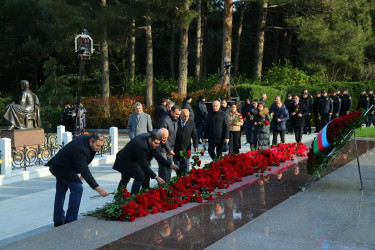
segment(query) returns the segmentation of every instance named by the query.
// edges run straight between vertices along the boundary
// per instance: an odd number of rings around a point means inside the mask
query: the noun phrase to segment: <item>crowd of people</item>
[[[273,104],[267,107],[267,95],[263,94],[259,100],[248,97],[243,105],[237,102],[229,103],[225,100],[216,99],[212,103],[212,111],[208,112],[208,107],[205,96],[200,96],[195,105],[195,113],[191,105],[192,99],[191,95],[186,97],[181,107],[166,99],[162,99],[160,104],[155,108],[155,122],[157,129],[153,128],[151,116],[143,112],[142,104],[138,102],[134,105],[135,112],[129,118],[127,128],[130,139],[126,146],[117,153],[113,169],[121,173],[121,179],[118,186],[118,191],[122,192],[132,178],[134,179],[131,190],[131,194],[138,194],[141,188],[150,188],[150,179],[155,179],[160,186],[171,180],[171,176],[173,169],[179,175],[189,170],[189,155],[186,159],[186,152],[192,149],[198,153],[198,144],[208,142],[208,152],[212,160],[217,160],[227,151],[231,154],[238,154],[241,147],[241,134],[246,133],[246,144],[250,145],[249,149],[264,149],[271,145],[270,134],[272,129],[272,144],[285,143],[285,133],[295,134],[295,142],[301,142],[303,134],[311,133],[312,129],[311,119],[314,119],[316,133],[331,120],[350,112],[352,104],[351,97],[346,89],[341,93],[337,90],[331,91],[330,97],[325,90],[316,94],[314,100],[306,88],[301,95],[289,95],[283,104],[280,96],[276,96]],[[53,159],[47,164],[50,168],[51,173],[56,177],[56,190],[54,216],[55,227],[77,219],[78,211],[83,189],[81,180],[85,179],[91,188],[95,189],[101,196],[105,197],[109,194],[97,184],[88,167],[96,153],[104,143],[104,137],[98,134],[80,136],[61,149]],[[366,95],[366,90],[362,90],[357,109],[362,108],[366,110],[372,107],[369,118],[366,122],[367,127],[375,123],[373,106],[375,97],[372,88]],[[63,206],[67,189],[71,191],[67,213],[63,210]],[[151,161],[154,157],[159,164],[158,175],[151,168]],[[62,121],[64,121],[66,112],[71,109],[67,103],[62,113]],[[81,174],[80,178],[77,173]]]

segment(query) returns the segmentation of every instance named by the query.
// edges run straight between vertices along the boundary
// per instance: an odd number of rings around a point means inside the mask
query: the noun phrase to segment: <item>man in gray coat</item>
[[[127,128],[130,139],[132,139],[138,135],[152,132],[153,129],[150,115],[143,112],[143,108],[141,103],[137,102],[134,106],[135,110],[135,113],[131,114],[129,117]]]
[[[171,150],[166,156],[167,160],[172,163],[173,162],[174,148],[178,127],[178,119],[181,113],[181,108],[176,105],[171,108],[171,109],[168,114],[168,115],[162,117],[159,122],[160,126],[160,128],[164,128],[168,130],[169,134],[169,136],[166,143],[168,143]],[[165,180],[165,181],[169,181],[171,177],[171,170],[164,167],[159,167],[159,176]]]

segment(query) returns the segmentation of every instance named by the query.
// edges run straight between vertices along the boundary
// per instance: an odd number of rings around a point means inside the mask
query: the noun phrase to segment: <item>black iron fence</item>
[[[50,135],[46,134],[44,138],[44,145],[39,145],[31,147],[25,147],[12,148],[12,169],[22,169],[26,170],[27,167],[43,165],[49,161],[54,155],[56,155],[59,150],[64,147],[64,144],[57,144],[57,135]],[[105,137],[105,141],[101,149],[96,155],[101,155],[106,154],[111,152],[111,140],[110,135],[109,137]]]

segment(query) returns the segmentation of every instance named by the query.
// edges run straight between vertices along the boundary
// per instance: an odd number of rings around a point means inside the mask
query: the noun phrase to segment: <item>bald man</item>
[[[174,154],[172,149],[167,141],[169,136],[169,132],[168,129],[164,128],[162,128],[158,130],[158,132],[162,138],[160,145],[155,149],[158,150],[160,152],[164,159],[169,160],[167,156],[168,155],[172,155]],[[174,165],[170,168],[167,167],[163,165],[158,162],[158,175],[161,176],[171,176],[172,170],[178,170],[178,167]]]
[[[174,149],[175,154],[173,158],[175,164],[179,166],[179,170],[176,170],[177,176],[189,170],[189,159],[183,159],[180,154],[180,151],[185,150],[191,150],[191,143],[193,140],[194,151],[197,152],[198,150],[198,139],[195,124],[193,120],[189,119],[190,113],[188,109],[182,109],[178,123],[178,127]]]
[[[222,155],[224,143],[229,143],[229,120],[227,114],[220,110],[220,102],[217,100],[213,102],[213,111],[210,112],[207,117],[207,121],[205,127],[204,142],[207,142],[207,138],[209,145],[208,150],[210,157],[214,160],[218,160]]]

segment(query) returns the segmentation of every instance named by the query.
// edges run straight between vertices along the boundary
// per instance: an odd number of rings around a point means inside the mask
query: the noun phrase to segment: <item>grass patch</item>
[[[360,137],[375,138],[375,127],[364,127],[360,129],[357,129],[356,132],[356,137]]]

